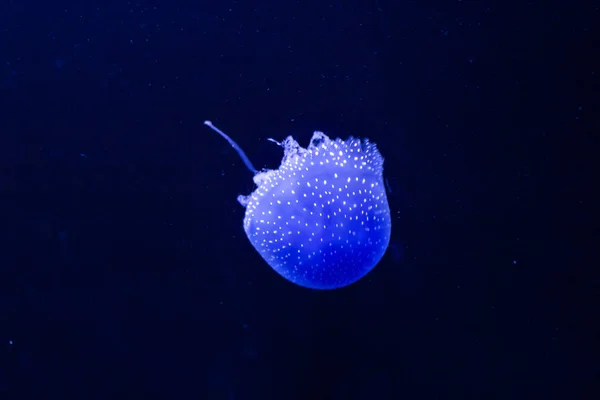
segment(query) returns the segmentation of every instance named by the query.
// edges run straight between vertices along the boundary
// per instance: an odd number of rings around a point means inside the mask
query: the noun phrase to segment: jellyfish
[[[324,290],[342,288],[360,280],[377,265],[385,253],[390,241],[391,229],[391,220],[383,176],[383,158],[374,143],[351,137],[346,140],[337,139],[333,140],[322,132],[315,131],[307,148],[303,148],[290,136],[279,144],[284,150],[284,156],[279,169],[257,171],[241,148],[227,135],[209,121],[204,121],[206,125],[226,139],[237,152],[246,166],[254,175],[255,190],[251,194],[238,196],[239,203],[246,209],[243,224],[244,231],[251,244],[272,269],[288,281],[306,288]]]

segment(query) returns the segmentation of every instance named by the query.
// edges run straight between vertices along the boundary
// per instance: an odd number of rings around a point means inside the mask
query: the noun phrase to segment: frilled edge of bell
[[[333,140],[323,133],[319,131],[315,131],[306,152],[312,153],[317,150],[352,152],[365,155],[368,159],[371,167],[380,173],[383,173],[383,167],[384,159],[378,149],[376,144],[372,142],[367,138],[362,139],[350,136],[345,140],[338,138]]]
[[[384,159],[377,147],[375,143],[370,142],[368,138],[363,139],[352,137],[352,136],[345,140],[338,138],[332,140],[323,131],[314,131],[313,135],[307,148],[301,147],[297,141],[290,135],[278,145],[284,148],[284,155],[278,169],[263,169],[254,175],[253,180],[256,186],[260,187],[265,183],[271,180],[279,171],[284,166],[297,163],[299,158],[303,158],[312,157],[313,153],[319,150],[355,151],[368,156],[370,167],[374,169],[378,174],[382,175]],[[246,195],[239,195],[237,200],[243,207],[247,207],[253,194]]]

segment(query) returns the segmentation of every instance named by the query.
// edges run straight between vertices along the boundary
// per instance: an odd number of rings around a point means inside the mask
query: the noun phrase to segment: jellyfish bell
[[[290,136],[278,145],[284,148],[284,156],[279,169],[257,171],[238,145],[207,120],[205,124],[225,138],[238,153],[250,171],[254,173],[254,181],[257,187],[250,195],[237,197],[246,210],[243,226],[248,239],[266,262],[279,274],[295,284],[312,289],[335,289],[349,285],[359,280],[375,267],[384,254],[389,244],[391,232],[391,221],[383,177],[383,158],[374,143],[354,138],[333,140],[320,131],[314,132],[308,148],[303,148]]]

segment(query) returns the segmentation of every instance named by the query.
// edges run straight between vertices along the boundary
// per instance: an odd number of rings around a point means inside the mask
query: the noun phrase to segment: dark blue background
[[[593,399],[598,365],[598,263],[588,256],[599,247],[598,221],[592,211],[597,204],[594,141],[600,127],[598,45],[598,5],[477,1],[136,1],[2,1],[0,5],[0,399],[74,398],[265,399]],[[384,156],[393,221],[392,243],[381,264],[359,283],[339,291],[319,292],[296,287],[274,273],[249,244],[242,229],[243,210],[235,196],[252,191],[252,177],[228,143],[201,124],[209,118],[242,146],[256,167],[277,168],[282,150],[265,138],[280,140],[291,134],[305,146],[315,129],[335,137],[360,136],[376,141]]]

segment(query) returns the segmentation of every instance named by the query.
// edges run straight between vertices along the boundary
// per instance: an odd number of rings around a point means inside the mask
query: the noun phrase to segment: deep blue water
[[[102,399],[119,398],[303,400],[470,399],[593,399],[598,366],[598,262],[590,255],[599,249],[595,163],[599,118],[598,5],[477,1],[394,2],[389,0],[309,1],[1,1],[0,12],[0,399]],[[256,168],[277,168],[282,149],[266,138],[280,141],[290,134],[306,146],[315,129],[334,137],[368,137],[381,149],[393,227],[390,247],[380,264],[361,281],[338,291],[315,291],[295,286],[272,271],[247,240],[242,225],[244,211],[235,198],[253,190],[252,176],[234,150],[202,123],[209,118],[241,145]]]

